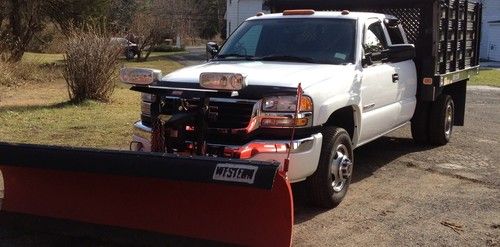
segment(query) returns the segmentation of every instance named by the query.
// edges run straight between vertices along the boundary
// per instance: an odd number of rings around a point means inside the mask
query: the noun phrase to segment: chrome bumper
[[[134,135],[136,135],[142,138],[146,139],[151,140],[151,138],[152,128],[143,125],[141,121],[139,121],[134,124]]]
[[[323,137],[321,133],[318,133],[306,138],[295,140],[292,142],[290,159],[289,178],[291,182],[298,182],[304,180],[316,171],[320,156]],[[288,148],[290,145],[290,140],[256,140],[241,146],[229,146],[222,144],[207,144],[211,146],[222,146],[236,150],[244,150],[247,148],[262,147],[262,149],[257,148],[249,159],[253,160],[268,161],[278,161],[282,164],[287,155]],[[133,140],[130,146],[132,151],[136,151],[151,152],[151,137],[152,129],[144,125],[139,121],[134,124],[134,133]]]
[[[302,181],[313,174],[317,169],[320,157],[323,138],[323,136],[320,132],[310,137],[294,141],[293,144],[290,156],[290,161],[288,175],[289,180],[293,183]],[[268,161],[276,161],[283,164],[287,156],[286,150],[285,152],[267,153],[259,153],[252,157],[251,160]],[[268,141],[272,143],[289,143],[289,141],[283,141],[279,142],[273,141]]]
[[[307,138],[292,141],[292,148],[291,153],[296,153],[305,152],[311,149],[314,145],[316,140],[314,135]],[[146,140],[150,145],[151,139],[152,128],[145,126],[140,120],[134,124],[134,139]],[[290,140],[280,140],[276,141],[266,140],[255,140],[241,147],[248,146],[253,143],[258,143],[263,145],[284,146],[288,147],[290,144]],[[237,149],[240,146],[230,146],[222,144],[207,144],[213,146],[226,146]],[[277,148],[277,153],[281,149]],[[131,150],[134,151],[140,151],[138,150]],[[143,150],[146,151],[151,151],[149,150]]]
[[[141,121],[139,121],[134,124],[133,139],[131,143],[130,144],[130,150],[133,151],[150,152],[151,150],[151,140],[152,128],[143,125]]]

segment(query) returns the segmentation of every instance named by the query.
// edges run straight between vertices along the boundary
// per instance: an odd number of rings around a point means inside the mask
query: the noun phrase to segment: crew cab
[[[184,68],[164,76],[158,70],[131,68],[121,69],[121,80],[133,85],[132,90],[142,92],[142,120],[136,123],[131,149],[136,151],[176,153],[180,155],[192,155],[281,162],[291,182],[306,182],[313,205],[333,209],[346,195],[352,176],[355,149],[411,122],[413,137],[418,144],[445,145],[450,139],[454,125],[463,125],[465,102],[465,89],[468,78],[478,71],[478,51],[480,5],[476,3],[457,1],[457,10],[451,5],[429,5],[445,1],[422,0],[412,2],[413,6],[393,4],[394,9],[405,9],[391,14],[353,11],[318,11],[310,9],[286,10],[274,5],[275,14],[260,13],[244,22],[221,47],[214,43],[206,44],[210,60],[201,65]],[[322,6],[316,1],[304,1],[303,5],[293,7],[307,7],[312,3],[316,9],[331,9],[332,0]],[[419,11],[418,19],[408,17],[408,12]],[[354,0],[344,4],[352,9],[358,6]],[[460,22],[465,23],[465,27],[453,29]],[[406,27],[413,27],[410,36]],[[446,49],[449,43],[454,49]]]

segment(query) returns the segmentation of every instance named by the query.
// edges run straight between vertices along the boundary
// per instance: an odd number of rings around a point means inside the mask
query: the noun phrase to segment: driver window
[[[256,50],[258,45],[262,30],[262,25],[257,25],[253,26],[242,36],[241,37],[237,43],[229,53],[234,54],[239,54],[249,56],[255,56]]]
[[[364,47],[365,53],[379,53],[386,49],[387,48],[387,44],[381,23],[382,22],[375,22],[369,26],[365,35]]]

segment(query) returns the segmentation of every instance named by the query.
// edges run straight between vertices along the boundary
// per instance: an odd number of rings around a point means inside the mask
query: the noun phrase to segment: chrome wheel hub
[[[330,167],[333,183],[332,181],[332,186],[335,192],[340,192],[346,185],[352,174],[353,164],[349,156],[349,152],[346,146],[341,144],[336,147],[336,152],[335,156],[332,161],[331,168]]]
[[[453,108],[451,104],[448,104],[446,108],[445,117],[445,134],[448,138],[451,134],[453,123]]]

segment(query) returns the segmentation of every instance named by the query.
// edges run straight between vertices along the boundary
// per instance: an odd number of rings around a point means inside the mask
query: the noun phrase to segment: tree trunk
[[[39,4],[41,3],[19,0],[10,0],[10,12],[8,12],[10,32],[7,32],[10,37],[7,41],[10,54],[7,59],[8,62],[19,62],[22,58],[29,44],[33,38],[35,33],[41,29],[42,25],[39,10],[40,12]]]
[[[143,61],[147,61],[147,60],[149,57],[153,49],[153,46],[151,46],[149,50],[147,52],[143,59]]]

